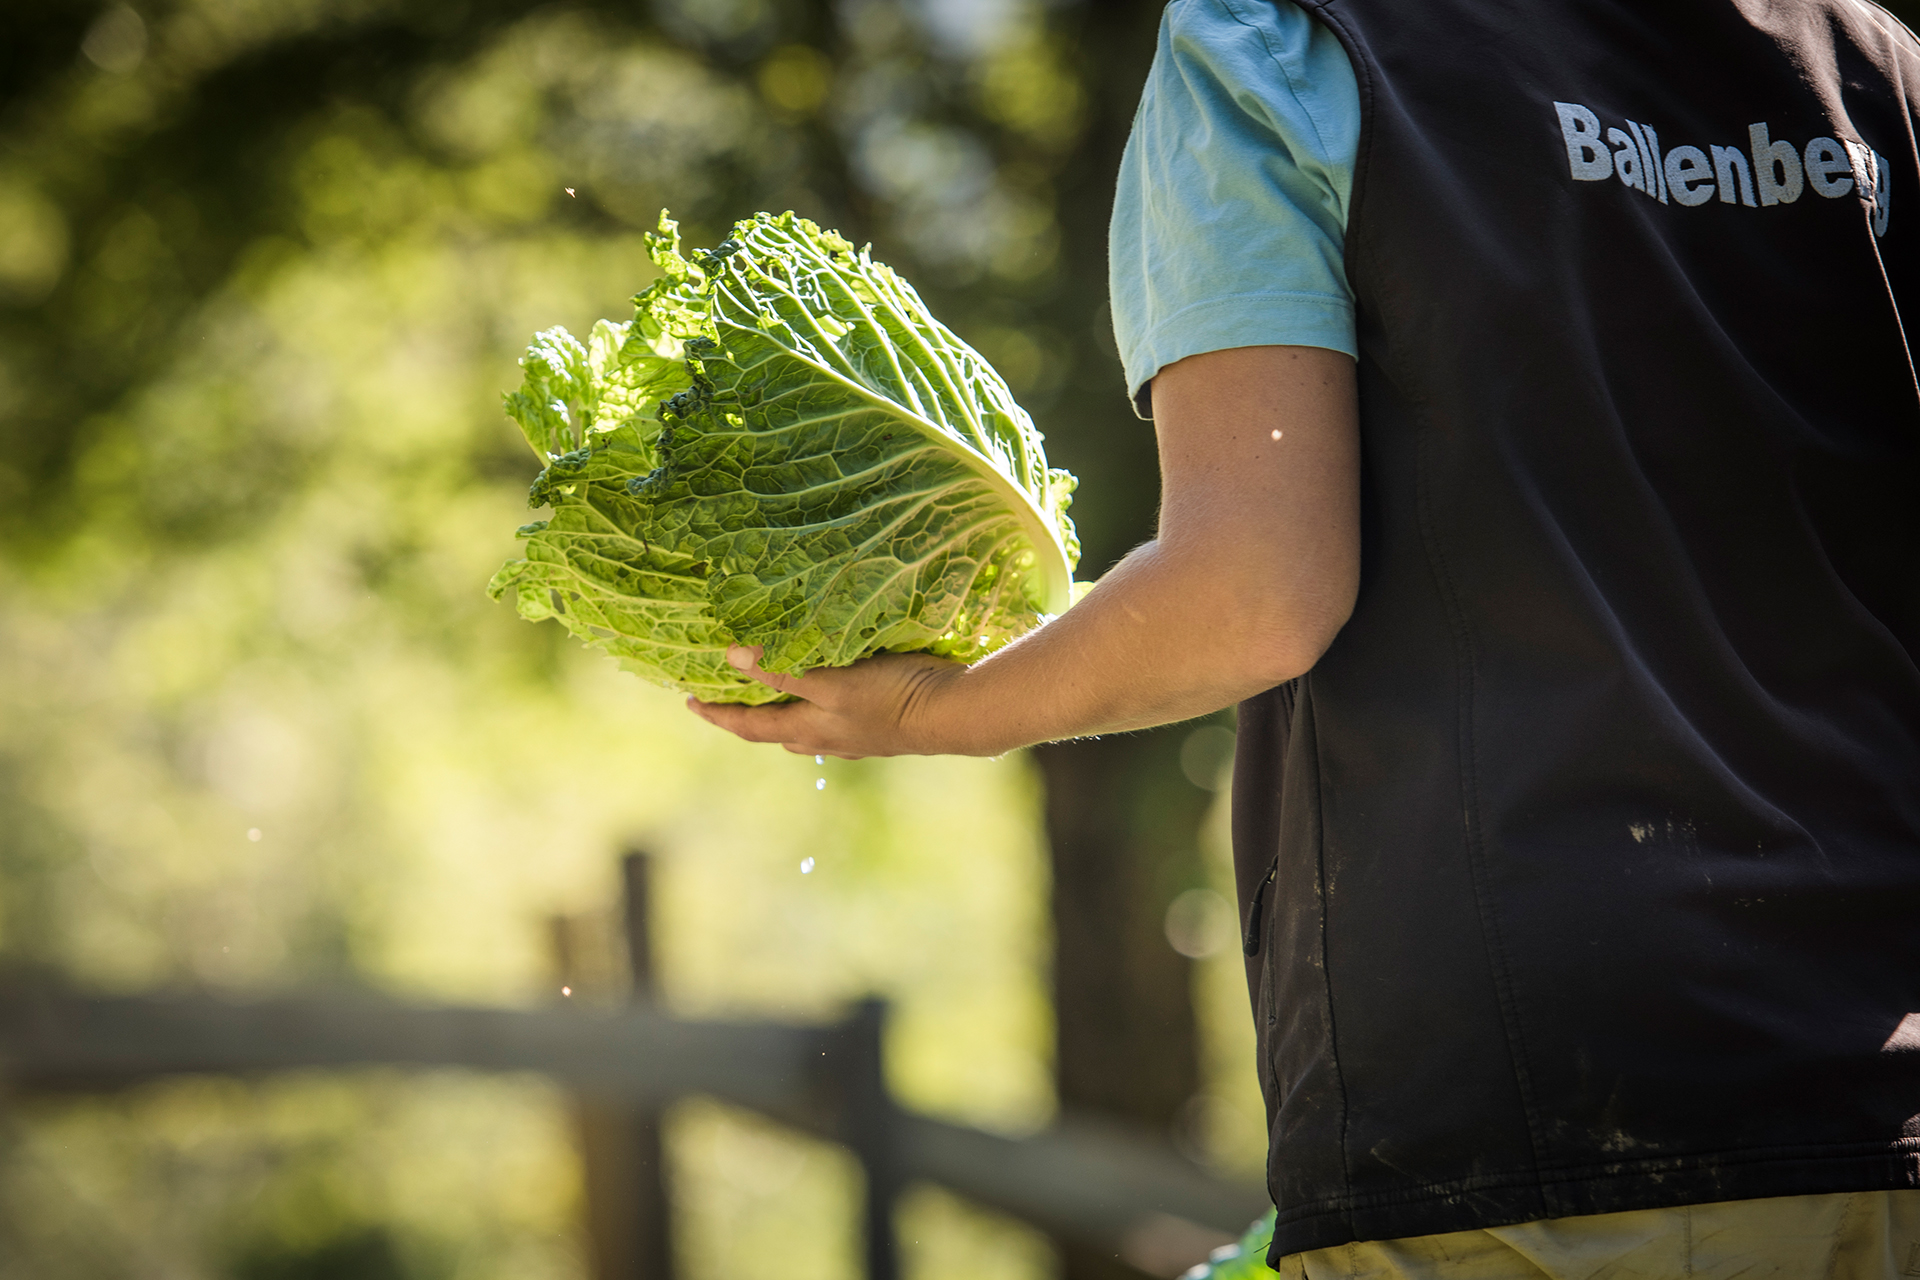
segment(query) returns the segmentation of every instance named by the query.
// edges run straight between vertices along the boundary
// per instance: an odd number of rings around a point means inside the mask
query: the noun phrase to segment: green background
[[[895,999],[891,1082],[909,1106],[1018,1132],[1055,1110],[1047,860],[1039,779],[1028,758],[827,763],[732,743],[549,625],[528,626],[481,590],[513,544],[535,465],[498,406],[534,329],[619,316],[652,274],[639,235],[670,204],[697,245],[752,210],[794,208],[873,245],[1002,370],[1082,485],[1075,507],[1093,577],[1150,528],[1152,436],[1125,408],[1101,290],[1111,165],[1151,50],[1155,5],[730,1],[543,5],[489,0],[185,0],[127,6],[17,0],[0,18],[0,956],[110,991],[367,986],[401,998],[526,1005],[558,1000],[547,920],[556,913],[609,918],[620,851],[635,841],[657,853],[657,927],[664,998],[679,1012],[827,1017],[869,990]],[[581,1277],[580,1185],[564,1100],[537,1079],[369,1072],[148,1086],[104,1099],[16,1097],[0,1112],[0,1278]],[[843,1155],[712,1104],[690,1100],[668,1119],[685,1275],[851,1275],[856,1175]],[[1188,951],[1223,950],[1191,971],[1204,1072],[1171,1132],[1188,1152],[1242,1175],[1258,1171],[1263,1138],[1226,888],[1221,723],[1176,729],[1157,780],[1179,820],[1146,892]],[[1041,1237],[922,1187],[901,1213],[911,1276],[1045,1276],[1056,1257]]]

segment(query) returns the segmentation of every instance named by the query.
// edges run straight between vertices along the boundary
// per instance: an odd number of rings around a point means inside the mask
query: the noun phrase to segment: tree
[[[696,242],[716,240],[728,219],[758,208],[793,207],[865,241],[919,284],[938,313],[997,362],[1048,434],[1053,459],[1081,476],[1082,577],[1095,577],[1150,531],[1157,484],[1151,434],[1126,405],[1105,308],[1105,231],[1115,169],[1152,51],[1159,6],[1140,0],[1012,7],[992,30],[941,25],[938,14],[874,0],[678,0],[643,9],[623,1],[377,0],[279,7],[192,0],[134,8],[52,0],[0,14],[0,541],[17,572],[55,577],[99,572],[97,547],[115,546],[103,593],[130,592],[154,563],[214,555],[254,538],[323,473],[337,444],[297,431],[261,431],[238,384],[191,401],[160,431],[152,408],[198,355],[199,320],[285,265],[425,235],[449,242],[628,239],[671,203]],[[1054,876],[1060,1098],[1164,1131],[1199,1083],[1186,963],[1160,936],[1165,904],[1196,876],[1191,849],[1204,797],[1179,772],[1178,729],[1041,749]],[[628,42],[659,50],[654,75],[679,78],[710,117],[635,121],[611,75],[596,72],[596,51]],[[8,855],[8,948],[31,955],[58,929],[50,854],[36,862],[19,843]],[[479,402],[446,464],[490,481],[524,469],[508,430]],[[506,123],[449,87],[496,61],[525,55]],[[367,539],[355,562],[370,582],[405,568],[399,533]],[[1103,1275],[1111,1262],[1069,1254],[1072,1276]],[[528,638],[526,662],[551,661],[553,640]],[[33,849],[72,840],[51,829]]]

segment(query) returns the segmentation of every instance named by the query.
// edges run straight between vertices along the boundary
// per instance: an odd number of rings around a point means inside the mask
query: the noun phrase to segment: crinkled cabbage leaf
[[[520,529],[527,555],[502,567],[488,588],[530,620],[552,618],[643,677],[712,701],[767,702],[780,696],[735,672],[722,657],[731,642],[765,646],[762,667],[779,673],[846,664],[879,651],[927,651],[971,662],[1067,608],[1079,548],[1067,510],[1074,478],[1047,467],[1040,434],[990,364],[936,320],[904,279],[840,237],[790,213],[741,221],[715,250],[683,257],[675,224],[664,215],[648,247],[662,275],[637,298],[632,322],[599,321],[584,344],[561,328],[539,333],[522,361],[524,384],[505,404],[545,466],[529,496],[552,515]]]

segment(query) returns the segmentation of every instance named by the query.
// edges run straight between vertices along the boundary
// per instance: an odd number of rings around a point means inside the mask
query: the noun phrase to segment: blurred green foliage
[[[699,244],[751,209],[793,207],[875,245],[1000,366],[1086,485],[1077,509],[1095,573],[1146,528],[1153,488],[1150,434],[1127,415],[1099,304],[1105,193],[1092,153],[1113,143],[1113,42],[1152,40],[1152,4],[1123,21],[1072,5],[709,0],[536,4],[515,0],[43,0],[0,16],[0,956],[53,967],[101,989],[367,984],[408,998],[506,1002],[555,1000],[543,919],[612,903],[618,849],[639,838],[660,854],[656,925],[665,997],[682,1011],[826,1016],[867,990],[898,1001],[890,1063],[908,1105],[1015,1129],[1050,1114],[1044,875],[1035,780],[1024,760],[813,763],[721,739],[656,691],[484,598],[481,587],[513,545],[533,467],[497,404],[534,329],[619,315],[651,273],[638,234],[670,202]],[[155,1085],[105,1099],[15,1098],[0,1116],[0,1278],[178,1277],[523,1280],[580,1276],[578,1175],[558,1098],[540,1080],[376,1073]],[[840,1153],[696,1099],[670,1119],[687,1276],[850,1274],[855,1173]],[[924,1188],[902,1210],[911,1273],[922,1279],[1046,1274],[1050,1251],[1032,1234]],[[1197,1151],[1255,1163],[1237,960],[1231,950],[1203,971],[1216,1079],[1192,1127]]]

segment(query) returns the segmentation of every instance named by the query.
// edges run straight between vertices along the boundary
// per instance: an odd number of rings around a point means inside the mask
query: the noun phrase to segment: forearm
[[[922,684],[906,710],[903,727],[917,752],[989,755],[1044,741],[1138,729],[1208,714],[1305,672],[1346,615],[1340,591],[1317,590],[1311,582],[1289,581],[1281,566],[1243,566],[1200,545],[1155,540],[1136,549],[1067,614],[985,660]]]

